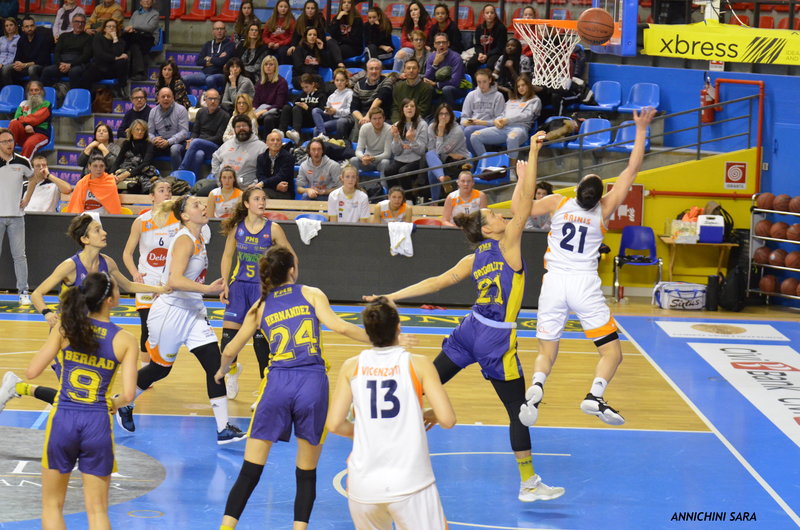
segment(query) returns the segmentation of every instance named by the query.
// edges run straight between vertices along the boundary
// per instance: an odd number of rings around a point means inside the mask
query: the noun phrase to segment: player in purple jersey
[[[135,337],[110,321],[110,310],[119,303],[119,289],[107,273],[89,273],[80,287],[72,286],[61,297],[61,324],[52,328],[47,340],[28,366],[25,377],[37,378],[58,355],[63,368],[57,397],[48,417],[42,461],[42,528],[64,528],[63,507],[71,473],[76,464],[82,475],[84,498],[89,528],[110,528],[108,513],[108,498],[111,472],[116,471],[112,431],[113,420],[111,414],[115,409],[128,403],[134,396],[138,347]],[[108,394],[120,365],[122,369],[122,394],[111,398]]]
[[[248,433],[243,464],[236,482],[229,493],[221,528],[230,529],[235,527],[252,492],[258,483],[272,445],[276,440],[288,441],[293,427],[298,445],[296,464],[296,493],[294,507],[294,530],[307,528],[316,494],[316,467],[322,449],[323,433],[328,407],[329,390],[326,362],[321,351],[320,322],[331,330],[368,344],[369,338],[363,329],[344,321],[334,313],[325,294],[317,288],[297,284],[298,271],[295,255],[285,247],[273,246],[260,261],[261,297],[249,310],[241,328],[224,350],[216,380],[221,381],[234,359],[252,335],[260,328],[268,338],[272,354],[268,377],[264,380]]]
[[[286,247],[292,254],[296,255],[283,230],[279,225],[263,217],[266,210],[267,196],[261,188],[251,188],[246,190],[231,216],[222,222],[222,232],[227,237],[220,268],[222,276],[226,283],[219,299],[228,306],[225,309],[220,350],[224,350],[240,328],[248,311],[261,297],[261,289],[258,273],[258,264],[260,259],[271,246],[278,245]],[[264,378],[264,371],[269,362],[269,344],[261,331],[257,330],[253,336],[253,346],[259,366],[260,377]],[[228,399],[234,399],[238,393],[238,379],[243,367],[235,359],[226,379],[226,390]]]
[[[531,455],[531,441],[529,429],[520,422],[518,415],[521,405],[525,403],[525,382],[517,352],[516,321],[523,295],[525,271],[521,251],[521,238],[530,208],[518,209],[514,206],[531,203],[534,195],[539,150],[544,139],[544,133],[538,133],[532,139],[528,163],[517,163],[517,175],[525,175],[517,183],[514,193],[512,211],[517,212],[509,222],[490,209],[482,209],[470,214],[458,214],[453,220],[464,232],[468,240],[476,246],[475,252],[463,258],[452,268],[441,275],[429,278],[385,296],[393,301],[426,295],[451,286],[469,277],[473,278],[479,295],[470,313],[449,336],[443,340],[442,351],[433,362],[444,384],[469,364],[478,363],[485,378],[489,380],[506,409],[510,423],[510,440],[518,465],[521,481],[518,499],[524,502],[554,499],[564,494],[564,488],[546,486],[534,471]],[[365,301],[374,301],[377,295],[363,297]]]

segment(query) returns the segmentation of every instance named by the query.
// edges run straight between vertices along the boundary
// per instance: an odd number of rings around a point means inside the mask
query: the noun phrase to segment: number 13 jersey
[[[564,198],[552,217],[551,227],[548,236],[548,247],[544,257],[544,266],[547,271],[574,272],[596,272],[598,266],[599,248],[602,243],[606,229],[602,215],[602,206],[600,202],[592,209],[587,211],[579,206],[574,198]]]

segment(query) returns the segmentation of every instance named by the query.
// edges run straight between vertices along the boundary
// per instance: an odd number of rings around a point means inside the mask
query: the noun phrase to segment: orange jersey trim
[[[604,337],[612,333],[617,331],[617,327],[613,316],[611,316],[608,322],[602,326],[591,330],[584,330],[584,333],[587,338],[592,339]]]
[[[412,382],[419,401],[419,402],[421,408],[423,404],[423,400],[422,396],[423,394],[422,390],[422,386],[420,382],[414,369],[413,364],[409,358],[409,371]]]

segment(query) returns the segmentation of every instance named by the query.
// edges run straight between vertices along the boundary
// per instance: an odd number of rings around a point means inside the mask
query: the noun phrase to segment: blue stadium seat
[[[52,87],[46,86],[44,88],[45,100],[49,101],[51,105],[51,112],[55,108],[57,99],[56,96],[56,90]]]
[[[579,132],[579,137],[567,143],[566,147],[569,149],[592,149],[606,146],[611,143],[611,125],[608,120],[601,118],[591,118],[585,120],[581,125]],[[604,131],[602,129],[609,129]]]
[[[163,28],[159,27],[158,38],[153,46],[150,51],[155,53],[164,51],[164,33]]]
[[[621,123],[617,130],[613,145],[607,147],[607,151],[629,153],[633,150],[636,132],[635,122],[631,120]],[[647,137],[645,143],[645,152],[650,151],[650,129],[648,126],[647,133]]]
[[[24,100],[24,87],[17,85],[9,85],[4,87],[0,91],[0,112],[9,113],[14,113],[19,105]]]
[[[507,154],[499,154],[480,159],[477,164],[474,180],[475,184],[492,186],[509,183],[510,179],[509,173],[507,169],[509,165],[509,159]],[[493,172],[488,168],[506,168],[505,172],[497,172],[494,174],[500,174],[498,178],[487,179],[479,178],[478,175]]]
[[[391,38],[392,43],[392,47],[395,53],[401,49],[402,47],[400,38],[396,35],[392,35]],[[394,63],[394,58],[393,56],[389,58],[382,61],[384,67],[392,67]]]
[[[293,65],[279,65],[278,69],[279,75],[283,77],[287,82],[291,88],[292,77],[293,69]]]
[[[189,170],[173,170],[169,175],[175,178],[186,181],[190,186],[194,186],[196,182],[196,176],[194,172]]]
[[[635,110],[640,110],[644,107],[652,107],[656,109],[660,106],[660,90],[659,85],[652,83],[642,82],[637,83],[632,86],[627,99],[625,103],[617,109],[621,112],[631,113]]]
[[[92,111],[91,106],[91,94],[89,90],[80,88],[75,88],[68,91],[61,107],[54,110],[53,116],[69,117],[73,118],[90,115]]]
[[[605,111],[616,111],[621,104],[622,90],[620,83],[612,80],[604,80],[594,83],[592,89],[597,105],[591,105],[581,104],[579,107],[580,110]]]

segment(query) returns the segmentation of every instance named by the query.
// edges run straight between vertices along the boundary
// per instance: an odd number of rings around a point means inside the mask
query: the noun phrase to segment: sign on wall
[[[608,221],[608,230],[621,230],[626,226],[641,226],[643,218],[644,190],[644,186],[640,184],[634,184],[631,187],[625,200],[610,217]],[[613,182],[606,184],[606,192],[610,191],[613,187]]]
[[[725,162],[724,187],[726,189],[745,189],[747,184],[747,163],[743,162]]]

